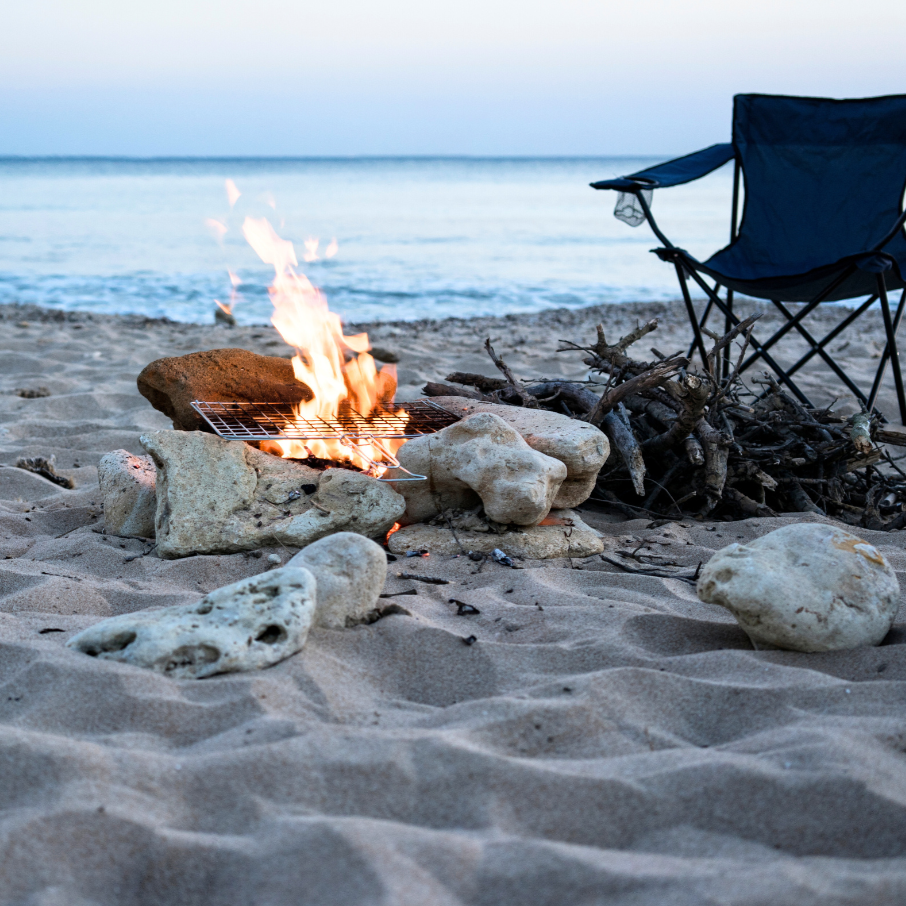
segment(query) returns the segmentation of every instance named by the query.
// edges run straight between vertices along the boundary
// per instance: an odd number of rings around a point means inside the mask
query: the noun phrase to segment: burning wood
[[[846,420],[829,409],[810,409],[800,404],[768,374],[746,385],[738,373],[756,316],[745,319],[725,336],[716,337],[702,369],[694,369],[686,356],[657,354],[658,361],[647,362],[629,357],[628,348],[657,328],[656,320],[639,327],[615,343],[608,342],[603,325],[598,325],[596,341],[587,346],[565,340],[560,350],[584,352],[583,362],[602,379],[576,383],[559,379],[520,381],[487,343],[487,351],[504,378],[457,372],[446,377],[450,384],[428,383],[423,391],[430,396],[450,396],[555,411],[600,427],[611,441],[611,455],[599,474],[593,499],[631,516],[678,518],[685,516],[735,519],[793,511],[821,513],[864,528],[885,530],[906,527],[906,475],[878,443],[906,444],[906,435],[884,429],[877,418],[863,413]],[[728,367],[735,346],[735,364]]]

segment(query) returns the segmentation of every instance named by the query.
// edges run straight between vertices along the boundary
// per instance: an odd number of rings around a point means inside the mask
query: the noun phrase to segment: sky
[[[850,97],[906,92],[906,67],[898,50],[906,25],[905,0],[596,0],[321,0],[6,0],[0,18],[0,155],[251,156],[457,155],[500,156],[681,154],[728,138],[733,93],[754,92]]]

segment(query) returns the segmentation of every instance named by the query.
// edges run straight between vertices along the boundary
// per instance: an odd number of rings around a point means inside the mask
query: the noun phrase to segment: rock
[[[138,389],[154,407],[170,417],[176,430],[212,432],[210,426],[190,405],[191,401],[277,402],[294,404],[312,398],[312,391],[303,383],[296,380],[291,361],[277,357],[259,355],[242,349],[217,349],[180,356],[159,359],[146,366],[137,378]]]
[[[436,433],[409,440],[397,453],[400,464],[411,472],[427,476],[427,482],[395,481],[394,488],[406,498],[406,523],[424,522],[447,509],[467,509],[482,503],[487,517],[499,523],[535,526],[548,514],[568,470],[563,463],[531,448],[521,436],[498,415],[490,413],[475,413]],[[397,470],[388,470],[388,477],[401,476]]]
[[[436,397],[432,402],[461,417],[477,412],[488,412],[498,415],[521,435],[532,449],[563,462],[567,469],[567,474],[553,503],[554,508],[559,509],[575,507],[585,501],[593,491],[599,471],[610,454],[610,446],[606,435],[594,426],[554,412],[476,401],[458,397]]]
[[[157,505],[155,523],[158,556],[167,559],[197,554],[233,552],[256,549],[276,543],[275,527],[308,510],[323,473],[296,462],[267,454],[239,441],[228,441],[211,434],[165,430],[144,435],[139,439],[157,466]]]
[[[384,550],[377,544],[359,534],[348,532],[340,532],[315,542],[298,553],[289,561],[288,566],[305,568],[314,575],[317,583],[317,605],[315,625],[328,628],[339,629],[365,622],[371,612],[375,610],[386,580],[387,558]]]
[[[220,673],[258,669],[272,665],[299,651],[304,643],[315,616],[317,587],[315,578],[306,569],[285,567],[237,582],[212,592],[195,604],[140,611],[102,621],[78,634],[68,642],[68,646],[89,655],[151,669],[177,679],[201,678]]]
[[[432,554],[451,555],[467,551],[490,553],[497,547],[509,555],[529,559],[548,559],[564,557],[582,558],[601,553],[604,548],[603,541],[597,533],[583,522],[576,512],[568,510],[552,511],[549,518],[557,524],[522,527],[511,526],[508,531],[501,533],[491,531],[457,530],[455,538],[450,528],[440,525],[413,525],[402,528],[390,536],[388,547],[394,554],[403,554],[408,550],[428,549]]]
[[[104,455],[99,461],[98,475],[103,501],[106,531],[111,534],[128,537],[154,538],[155,533],[156,485],[156,469],[151,458],[134,455],[125,450],[119,450]]]
[[[278,542],[289,546],[304,547],[322,538],[340,532],[353,532],[368,538],[384,538],[393,525],[402,518],[406,505],[405,499],[388,484],[360,473],[342,469],[329,469],[322,473],[317,493],[311,498],[311,506],[304,514],[274,525],[274,537]]]
[[[701,572],[697,589],[701,600],[728,608],[755,644],[807,652],[830,651],[879,644],[890,629],[899,608],[899,587],[894,571],[877,549],[857,536],[835,526],[818,523],[786,525],[748,544],[732,544],[715,554]]]

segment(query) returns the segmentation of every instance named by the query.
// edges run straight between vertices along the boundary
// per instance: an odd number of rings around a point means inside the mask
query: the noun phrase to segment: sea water
[[[134,313],[189,322],[211,322],[217,299],[228,304],[232,288],[229,271],[237,276],[233,311],[239,323],[263,323],[272,311],[267,291],[274,269],[259,260],[242,235],[244,217],[267,218],[279,235],[294,242],[300,270],[323,291],[331,308],[351,322],[533,312],[547,308],[677,298],[675,270],[649,253],[659,244],[646,224],[634,229],[612,217],[616,193],[591,190],[589,182],[632,172],[656,162],[655,158],[499,159],[236,159],[144,160],[62,159],[0,159],[0,300],[107,313]],[[653,212],[672,242],[703,258],[727,243],[733,171],[726,166],[704,180],[654,193]],[[231,207],[225,181],[231,179],[241,194]],[[333,239],[337,254],[325,257]]]

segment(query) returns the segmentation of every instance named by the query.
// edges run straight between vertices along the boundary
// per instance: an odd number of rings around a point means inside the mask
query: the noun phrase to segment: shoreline
[[[588,374],[578,354],[556,352],[561,338],[581,343],[593,341],[596,325],[603,322],[608,337],[615,340],[649,319],[657,318],[660,326],[640,344],[639,358],[655,357],[649,346],[665,353],[688,352],[692,336],[683,302],[643,302],[609,303],[581,308],[556,308],[534,313],[476,317],[351,323],[343,325],[347,333],[367,332],[373,345],[398,355],[399,399],[417,399],[426,380],[441,381],[454,370],[493,374],[494,368],[482,346],[487,337],[519,377],[583,379]],[[45,308],[29,304],[0,304],[0,324],[12,324],[15,334],[28,331],[14,326],[25,322],[75,333],[88,327],[106,333],[123,330],[153,342],[138,342],[135,349],[146,349],[145,360],[133,359],[136,376],[144,365],[156,358],[207,349],[235,346],[262,354],[291,357],[292,351],[270,324],[231,327],[212,322],[201,325],[130,314],[115,315]],[[831,352],[859,385],[868,388],[885,343],[880,311],[872,308],[831,345]],[[849,416],[861,406],[817,356],[801,370],[798,383],[818,407],[834,402],[841,413]],[[740,315],[761,314],[755,333],[769,336],[784,323],[770,303],[743,298],[734,308]],[[837,302],[812,312],[807,323],[815,335],[826,332],[845,316]],[[792,332],[771,353],[787,368],[809,348]],[[889,367],[877,402],[893,424],[899,423],[892,377]],[[711,318],[711,327],[722,331],[723,319]],[[10,348],[22,347],[14,339]],[[757,377],[757,368],[747,374]]]

